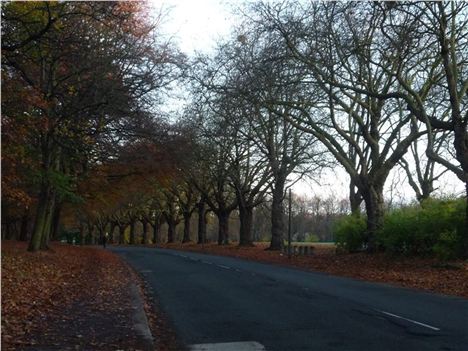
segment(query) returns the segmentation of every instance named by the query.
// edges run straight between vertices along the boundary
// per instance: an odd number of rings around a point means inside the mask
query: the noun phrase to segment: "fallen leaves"
[[[26,252],[26,243],[3,241],[2,249],[2,350],[11,350],[38,345],[47,348],[72,350],[76,349],[107,350],[141,350],[148,349],[136,335],[132,323],[132,305],[128,287],[130,283],[137,280],[132,270],[116,255],[106,250],[89,247],[77,247],[55,244],[52,250],[36,253]]]
[[[264,262],[295,266],[300,268],[326,272],[331,274],[351,277],[370,281],[390,283],[406,287],[422,289],[444,294],[468,297],[468,261],[458,261],[442,264],[435,259],[411,258],[390,256],[383,254],[368,254],[364,253],[342,254],[335,254],[334,246],[316,245],[313,256],[294,256],[290,259],[285,255],[276,251],[266,251],[267,244],[260,243],[253,247],[240,247],[233,244],[225,246],[221,246],[214,244],[206,244],[202,247],[192,243],[182,244],[165,244],[164,247],[169,248],[235,257]]]

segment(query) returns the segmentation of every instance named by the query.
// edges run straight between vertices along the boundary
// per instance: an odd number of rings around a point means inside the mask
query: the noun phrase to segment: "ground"
[[[134,313],[134,296],[130,293],[133,285],[144,298],[147,291],[141,278],[120,258],[107,250],[96,247],[81,247],[57,244],[53,244],[50,250],[33,254],[26,251],[26,243],[2,241],[2,350],[58,349],[143,350],[151,348],[136,334],[132,320]],[[267,244],[258,244],[254,247],[241,248],[236,245],[220,246],[215,244],[199,245],[189,243],[164,245],[168,248],[209,253],[283,265],[290,265],[303,269],[319,271],[371,281],[383,282],[445,294],[468,297],[468,265],[467,261],[440,262],[434,259],[392,257],[381,254],[370,255],[363,253],[336,255],[333,245],[317,245],[313,257],[294,256],[290,259],[280,252],[265,250]],[[160,308],[147,297],[142,300],[151,331],[155,340],[154,346],[156,350],[179,350],[174,332],[166,321]]]
[[[155,349],[136,333],[133,321],[135,313],[135,291],[138,296],[144,295],[141,289],[142,281],[118,256],[104,249],[53,244],[50,250],[33,254],[26,251],[26,243],[2,241],[2,350],[33,349],[67,349],[78,350],[85,349],[114,350],[118,349],[133,350],[142,350]],[[175,337],[165,321],[158,315],[157,306],[150,305],[144,298],[143,303],[152,333],[155,338],[155,346],[157,350],[165,350],[176,349]]]
[[[290,259],[281,252],[264,250],[268,247],[268,243],[258,243],[253,247],[239,247],[235,243],[225,246],[214,244],[198,245],[193,243],[179,244],[164,244],[162,247],[175,249],[209,253],[283,265],[288,265],[304,269],[329,273],[335,275],[345,276],[369,281],[390,283],[401,286],[431,291],[444,294],[468,297],[468,261],[460,261],[442,262],[432,258],[422,258],[394,256],[379,253],[370,255],[365,253],[341,254],[336,254],[334,244],[312,244],[315,248],[313,256],[294,256]]]

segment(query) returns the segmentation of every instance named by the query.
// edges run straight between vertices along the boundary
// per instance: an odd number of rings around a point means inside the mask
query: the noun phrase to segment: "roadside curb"
[[[140,290],[136,284],[132,282],[129,287],[129,293],[131,297],[133,313],[132,318],[133,327],[137,335],[141,337],[144,342],[145,350],[154,350],[154,339],[151,332],[149,325],[148,319],[145,312],[144,306],[143,299],[141,295]]]

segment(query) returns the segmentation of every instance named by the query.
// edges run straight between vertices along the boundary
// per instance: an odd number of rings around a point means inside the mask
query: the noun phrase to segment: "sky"
[[[198,52],[203,53],[213,52],[217,40],[228,35],[231,29],[236,23],[235,8],[243,3],[240,0],[150,0],[155,15],[161,12],[165,14],[162,24],[162,32],[177,43],[181,51],[191,56]],[[347,198],[349,177],[341,167],[337,166],[333,169],[324,171],[320,177],[315,177],[315,181],[308,179],[301,180],[294,185],[293,192],[307,197],[318,196],[334,196],[340,198]],[[391,195],[395,202],[406,202],[414,198],[414,192],[401,174],[392,173],[387,182],[387,196]],[[452,174],[447,172],[437,185],[439,194],[459,195],[464,193],[463,184]],[[175,97],[164,110],[171,111],[171,105],[180,108],[184,104]]]
[[[152,0],[151,3],[156,12],[161,9],[168,12],[163,23],[163,31],[168,34],[173,34],[175,40],[183,52],[190,54],[197,52],[209,52],[214,48],[216,40],[228,34],[234,22],[230,9],[236,4],[240,4],[240,1],[216,0]]]

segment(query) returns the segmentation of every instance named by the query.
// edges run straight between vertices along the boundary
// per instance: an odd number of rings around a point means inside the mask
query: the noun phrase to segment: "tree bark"
[[[133,245],[136,244],[135,230],[135,226],[136,222],[133,218],[130,222],[130,235],[129,244]]]
[[[468,259],[468,182],[465,182],[466,194],[465,214],[465,218],[464,233],[461,233],[463,242],[463,249],[462,258],[467,259]]]
[[[142,225],[143,229],[142,238],[142,244],[147,244],[148,242],[148,221],[146,219],[142,219]]]
[[[360,215],[361,211],[361,204],[363,199],[362,198],[360,191],[356,188],[355,183],[352,179],[349,185],[349,198],[351,214],[356,216]]]
[[[62,203],[56,202],[56,205],[54,210],[52,224],[51,235],[51,239],[54,240],[59,240],[59,235],[60,219],[62,207]]]
[[[87,238],[86,240],[87,244],[93,245],[95,240],[95,234],[94,236],[95,226],[92,224],[88,223],[88,229]]]
[[[32,234],[31,239],[29,243],[28,250],[34,252],[39,250],[41,246],[42,237],[44,230],[46,220],[47,210],[49,205],[50,187],[47,183],[43,183],[39,196],[38,201],[36,212],[35,220]]]
[[[229,218],[230,212],[224,211],[218,211],[217,215],[219,224],[218,227],[218,245],[225,245],[229,244]]]
[[[284,197],[284,183],[277,182],[273,190],[272,202],[271,215],[271,241],[268,250],[281,250],[283,246],[283,236],[285,232],[284,213],[283,201]]]
[[[153,228],[153,244],[155,244],[159,243],[159,235],[161,224],[161,218],[160,216],[156,216],[155,220],[152,226]]]
[[[22,241],[27,241],[28,234],[29,218],[29,209],[26,209],[24,213],[21,220],[21,224],[20,231],[19,240]]]
[[[200,244],[204,244],[206,241],[206,216],[205,218],[206,213],[206,209],[204,200],[203,199],[198,203],[197,207],[198,213],[198,239],[197,243]]]
[[[366,208],[367,218],[367,224],[366,237],[367,251],[371,253],[377,251],[376,241],[376,237],[377,231],[381,228],[383,224],[384,214],[384,209],[383,186],[370,185],[368,189],[363,194],[363,196]]]
[[[173,243],[176,231],[176,225],[174,221],[173,220],[169,220],[167,221],[168,227],[167,242],[169,243]]]
[[[84,226],[82,222],[80,221],[79,227],[80,243],[81,246],[85,244],[85,235]]]
[[[5,224],[5,239],[8,240],[12,240],[14,235],[13,236],[13,231],[11,230],[12,222],[9,220],[7,220]]]
[[[190,242],[191,241],[190,236],[190,225],[191,213],[186,212],[183,214],[184,220],[184,231],[182,243]]]
[[[45,217],[44,229],[41,238],[40,249],[45,250],[49,248],[49,241],[51,236],[52,230],[52,225],[55,207],[55,194],[50,195],[50,201],[48,204]]]
[[[108,241],[109,244],[113,244],[114,242],[114,236],[115,228],[118,227],[118,223],[114,222],[111,222],[110,225],[110,229]]]
[[[121,245],[125,244],[125,230],[127,226],[126,224],[122,224],[118,226],[119,228],[119,244]]]
[[[239,205],[240,232],[239,233],[239,246],[253,246],[252,232],[253,214],[253,206],[249,205],[245,206]]]

